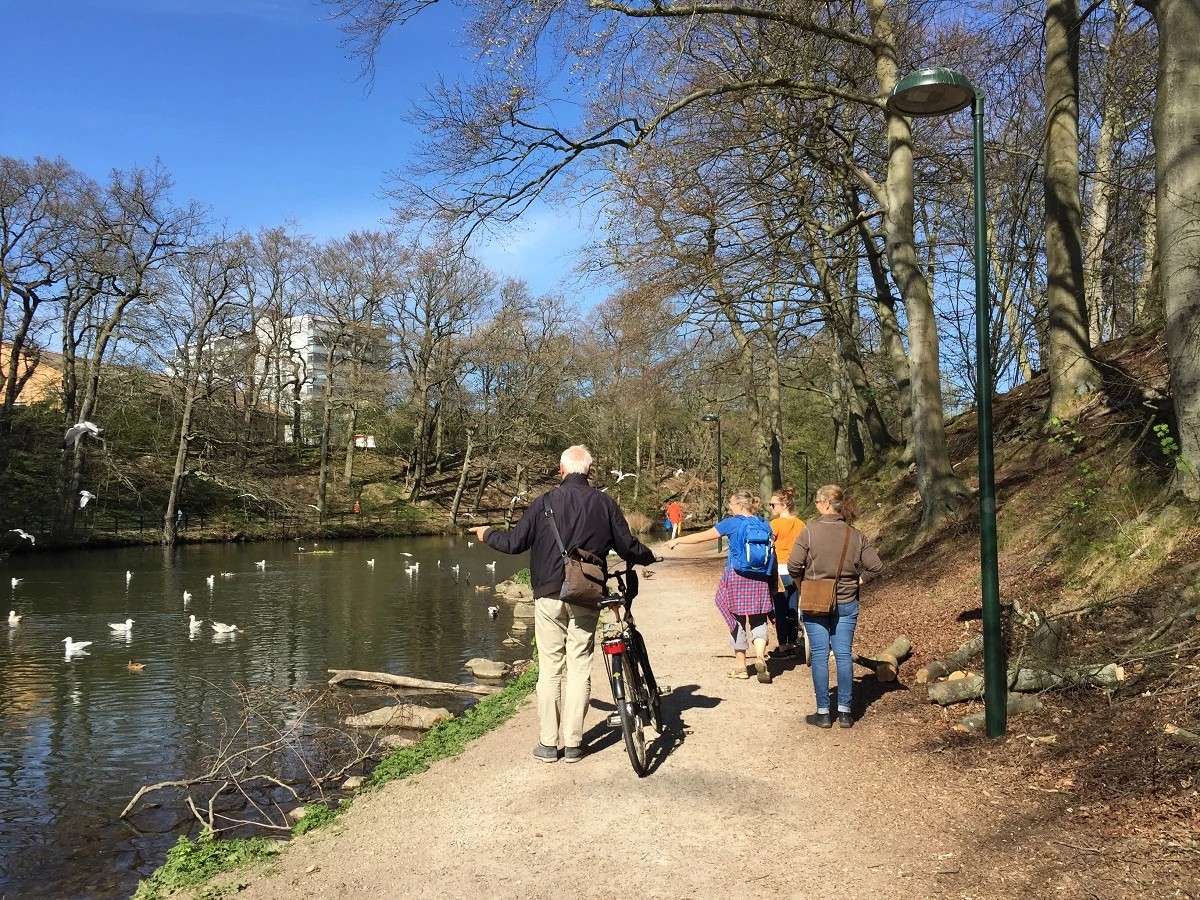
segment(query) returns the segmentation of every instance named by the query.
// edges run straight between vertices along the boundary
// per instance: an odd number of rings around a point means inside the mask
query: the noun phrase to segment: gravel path
[[[654,742],[656,766],[644,780],[633,775],[618,730],[604,725],[612,704],[599,653],[593,677],[593,708],[584,738],[590,754],[578,764],[536,762],[531,755],[536,739],[536,712],[531,701],[510,722],[472,744],[463,754],[361,799],[335,825],[293,841],[268,872],[222,878],[244,885],[238,896],[262,900],[303,896],[357,898],[432,897],[524,898],[651,897],[767,897],[962,896],[942,880],[963,871],[962,834],[931,838],[924,824],[953,818],[971,803],[961,790],[938,782],[926,762],[891,739],[882,718],[868,712],[853,730],[806,727],[802,717],[814,709],[808,668],[779,660],[771,686],[725,677],[732,664],[725,627],[711,600],[723,563],[709,547],[676,550],[644,580],[636,608],[659,683],[674,688],[663,703],[670,733]]]

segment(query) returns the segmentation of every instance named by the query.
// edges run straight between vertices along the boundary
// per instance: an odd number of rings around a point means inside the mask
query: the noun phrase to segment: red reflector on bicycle
[[[625,644],[624,640],[611,640],[603,643],[602,648],[605,654],[612,655],[619,655],[625,651]]]

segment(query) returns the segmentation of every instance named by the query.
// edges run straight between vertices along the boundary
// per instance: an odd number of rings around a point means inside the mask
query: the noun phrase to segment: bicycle
[[[613,610],[617,620],[602,626],[601,643],[616,712],[608,718],[608,725],[621,728],[629,759],[638,777],[645,777],[649,768],[644,727],[649,724],[659,736],[664,731],[660,692],[649,662],[644,639],[637,629],[631,612],[632,602],[637,593],[637,576],[631,565],[624,570],[608,574],[608,580],[616,579],[618,590],[600,600],[601,609]]]

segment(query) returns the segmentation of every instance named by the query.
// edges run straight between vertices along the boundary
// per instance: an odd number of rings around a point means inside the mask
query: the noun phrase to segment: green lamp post
[[[708,423],[716,423],[716,455],[718,506],[715,520],[719,521],[722,517],[726,499],[723,492],[721,429],[719,416],[714,414],[706,414],[700,417],[700,421]],[[723,538],[719,537],[717,549],[719,553],[722,548]]]
[[[1007,673],[999,597],[991,401],[992,389],[989,337],[989,266],[986,239],[986,205],[984,163],[984,94],[959,72],[946,68],[929,68],[908,74],[894,86],[885,104],[888,113],[912,117],[944,116],[971,106],[974,126],[974,201],[978,450],[982,603],[984,651],[986,733],[991,738],[1002,736],[1006,729]]]

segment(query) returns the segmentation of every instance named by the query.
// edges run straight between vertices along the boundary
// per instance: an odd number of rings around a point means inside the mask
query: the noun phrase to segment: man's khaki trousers
[[[535,634],[538,652],[539,671],[537,698],[540,726],[540,744],[551,747],[559,747],[559,735],[563,747],[581,747],[584,720],[590,701],[591,670],[599,611],[565,603],[554,598],[538,598],[535,602]]]

